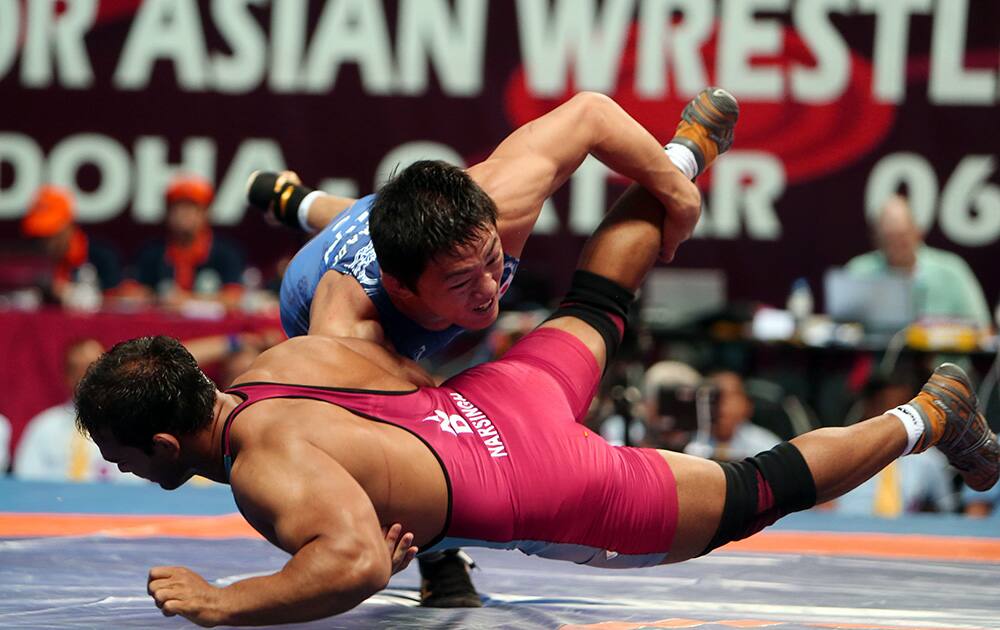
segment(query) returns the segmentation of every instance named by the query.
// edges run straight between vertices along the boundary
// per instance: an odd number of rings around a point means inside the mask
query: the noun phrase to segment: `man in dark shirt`
[[[211,184],[201,178],[190,176],[182,176],[175,179],[167,188],[166,238],[149,244],[138,255],[136,272],[137,280],[157,294],[161,302],[169,306],[179,306],[193,297],[220,301],[228,306],[234,305],[242,293],[243,256],[234,244],[214,234],[209,222],[209,210],[214,194]]]
[[[48,286],[42,287],[48,299],[64,306],[90,309],[99,307],[103,292],[106,296],[120,286],[122,278],[118,255],[112,248],[88,237],[75,222],[75,200],[68,190],[50,185],[41,187],[21,223],[21,230],[23,235],[38,242],[52,261],[53,267],[51,279]],[[87,284],[93,293],[86,294]]]

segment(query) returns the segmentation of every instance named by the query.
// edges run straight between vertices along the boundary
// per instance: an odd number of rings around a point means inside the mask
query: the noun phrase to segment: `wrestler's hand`
[[[408,532],[402,535],[402,525],[397,523],[388,528],[384,527],[382,529],[385,540],[392,559],[392,574],[395,574],[405,569],[410,563],[418,551],[418,547],[412,546],[413,538],[413,534]]]
[[[279,172],[275,188],[280,190],[284,185],[289,183],[298,186],[302,186],[302,181],[295,171],[286,170]]]
[[[294,171],[287,170],[276,173],[254,171],[250,176],[247,183],[247,194],[249,204],[263,211],[265,222],[272,226],[276,226],[283,223],[288,224],[287,220],[283,221],[279,215],[280,211],[275,202],[278,192],[288,184],[298,187],[302,187],[301,179]],[[271,178],[275,178],[272,185],[267,183]]]
[[[149,571],[147,591],[154,599],[164,616],[169,617],[179,615],[200,626],[212,627],[223,622],[224,618],[222,590],[207,583],[202,577],[190,570],[182,567],[154,567]]]

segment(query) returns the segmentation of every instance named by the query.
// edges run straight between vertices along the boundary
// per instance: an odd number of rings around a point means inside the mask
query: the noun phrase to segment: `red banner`
[[[1000,133],[1000,5],[992,0],[881,2],[874,0],[516,0],[325,0],[224,0],[0,2],[0,239],[17,238],[17,221],[37,186],[49,180],[77,191],[80,219],[88,230],[117,242],[127,257],[157,232],[164,213],[163,190],[174,169],[202,172],[218,185],[212,220],[245,245],[251,260],[262,266],[297,247],[297,236],[276,231],[245,210],[242,185],[252,169],[292,167],[308,182],[343,195],[369,193],[396,164],[427,156],[471,164],[483,158],[511,129],[551,109],[578,89],[609,93],[659,138],[668,141],[682,106],[702,85],[719,84],[737,95],[743,108],[734,147],[702,181],[706,209],[696,239],[682,248],[675,265],[726,269],[730,296],[782,303],[793,279],[806,276],[817,289],[824,270],[870,248],[866,218],[892,191],[906,191],[929,244],[960,253],[976,272],[992,305],[1000,292],[995,262],[1000,238],[1000,187],[997,173]],[[525,255],[524,272],[551,275],[557,287],[573,265],[578,247],[622,185],[599,164],[588,161],[546,209]]]

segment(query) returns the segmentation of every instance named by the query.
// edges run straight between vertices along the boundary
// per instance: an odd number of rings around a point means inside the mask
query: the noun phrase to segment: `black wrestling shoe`
[[[447,550],[428,558],[419,558],[418,562],[421,575],[421,605],[425,607],[447,608],[482,607],[481,599],[470,578],[470,571],[474,564],[469,556],[460,550]]]

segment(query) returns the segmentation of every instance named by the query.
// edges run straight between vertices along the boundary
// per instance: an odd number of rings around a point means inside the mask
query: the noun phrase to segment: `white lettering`
[[[280,171],[284,169],[286,164],[279,144],[272,139],[252,138],[241,143],[217,191],[211,212],[215,223],[226,225],[235,224],[242,218],[245,206],[245,188],[248,174],[256,170]]]
[[[612,173],[605,165],[591,155],[587,157],[571,178],[570,183],[571,202],[570,206],[569,227],[570,231],[576,234],[591,234],[600,223],[604,216],[606,208],[606,196],[607,179]]]
[[[221,92],[232,93],[242,93],[251,91],[260,84],[264,76],[267,42],[260,26],[249,12],[249,4],[261,6],[265,0],[214,0],[211,6],[213,20],[232,52],[232,55],[212,54],[212,68],[215,87]]]
[[[135,187],[132,205],[133,216],[137,223],[157,223],[163,220],[166,208],[165,191],[171,179],[179,172],[199,174],[210,181],[214,178],[216,163],[216,148],[212,139],[201,137],[188,138],[182,143],[180,164],[171,164],[168,160],[169,143],[163,137],[139,137],[135,144]]]
[[[850,55],[848,47],[830,21],[829,14],[834,11],[845,13],[850,5],[850,0],[800,0],[794,5],[793,14],[796,28],[808,45],[816,60],[815,69],[798,63],[792,66],[790,80],[793,93],[799,101],[810,103],[829,103],[844,94],[850,75]]]
[[[0,133],[0,169],[6,164],[10,165],[14,183],[5,189],[0,188],[0,218],[7,219],[16,218],[24,212],[36,190],[42,183],[43,161],[42,150],[34,140],[28,136],[16,133]]]
[[[751,97],[778,99],[783,95],[783,78],[778,67],[762,68],[751,64],[751,57],[761,55],[774,56],[780,54],[782,47],[782,29],[780,23],[773,19],[755,19],[754,14],[759,11],[779,12],[787,10],[788,0],[725,0],[722,5],[717,72],[718,82],[742,98]]]
[[[642,96],[650,98],[663,96],[666,92],[667,81],[666,60],[671,59],[676,92],[681,95],[692,96],[709,83],[700,48],[710,34],[713,24],[712,4],[701,0],[642,0],[639,13],[638,62],[636,77],[636,90]],[[682,11],[684,16],[680,23],[675,25],[670,22],[674,11]]]
[[[141,5],[127,37],[121,60],[112,79],[116,87],[127,90],[138,90],[148,85],[155,62],[161,59],[168,59],[174,65],[178,84],[184,90],[199,91],[207,88],[207,54],[200,16],[196,0],[149,0]]]
[[[866,214],[870,223],[877,219],[886,200],[892,195],[898,193],[901,187],[905,188],[911,211],[915,221],[922,231],[927,231],[933,223],[938,187],[937,177],[932,167],[922,156],[912,153],[895,153],[882,158],[872,170],[867,183],[865,195]]]
[[[54,147],[49,158],[49,179],[52,183],[76,190],[77,206],[76,219],[82,222],[98,222],[107,220],[117,215],[128,200],[131,168],[128,152],[117,142],[106,136],[94,134],[78,134],[64,139]],[[94,165],[100,174],[100,185],[93,191],[80,190],[76,185],[78,171],[86,164]]]
[[[996,155],[972,155],[963,158],[942,191],[939,223],[943,234],[957,244],[972,247],[988,245],[1000,238],[1000,186],[989,182],[996,169]]]
[[[271,16],[271,62],[269,74],[269,85],[272,90],[279,93],[287,93],[295,91],[299,85],[300,79],[299,69],[302,63],[306,39],[307,8],[307,0],[284,0],[272,3]]]
[[[0,80],[4,77],[13,65],[19,48],[18,43],[19,31],[21,20],[19,0],[0,0]]]
[[[557,96],[566,90],[570,64],[572,59],[574,72],[574,87],[579,90],[611,91],[615,84],[634,7],[634,0],[605,0],[598,11],[594,0],[556,0],[550,15],[548,11],[550,0],[517,0],[518,25],[527,82],[531,91],[540,96]]]
[[[931,41],[931,68],[929,86],[929,101],[935,104],[992,105],[997,100],[997,81],[993,70],[984,69],[976,70],[965,69],[963,62],[966,49],[966,33],[968,25],[968,0],[951,0],[937,4]]]
[[[533,228],[533,233],[549,235],[557,233],[559,228],[560,224],[556,208],[551,199],[546,199],[543,203],[539,216]]]
[[[54,47],[60,79],[60,85],[72,88],[86,88],[93,84],[93,74],[83,37],[96,20],[97,10],[97,0],[82,0],[64,3],[65,11],[55,18],[55,0],[34,0],[27,3],[27,28],[22,63],[22,82],[28,87],[45,87],[52,84],[53,67],[51,55]],[[10,28],[17,29],[16,21]]]
[[[931,11],[932,0],[857,0],[861,12],[875,13],[876,19],[873,59],[874,70],[872,92],[876,99],[884,102],[899,103],[903,101],[905,94],[905,67],[909,38],[910,14],[915,13],[927,14]]]
[[[773,206],[785,191],[785,173],[782,163],[772,154],[754,151],[735,151],[728,154],[715,165],[711,193],[711,212],[703,214],[702,220],[705,224],[698,234],[723,239],[738,239],[741,231],[741,213],[745,221],[747,237],[759,240],[778,240],[783,232]]]
[[[312,39],[312,45],[307,56],[305,72],[305,86],[308,91],[318,93],[329,92],[334,85],[340,65],[346,63],[356,63],[359,68],[362,84],[369,94],[386,94],[391,91],[393,78],[389,38],[382,3],[369,0],[332,0],[326,4]]]
[[[428,81],[428,61],[432,58],[437,76],[445,95],[468,96],[477,94],[482,90],[483,67],[486,33],[487,4],[485,0],[459,0],[455,2],[456,20],[451,24],[449,4],[446,0],[404,0],[400,6],[397,52],[399,62],[400,84],[403,93],[416,95],[426,93]]]

